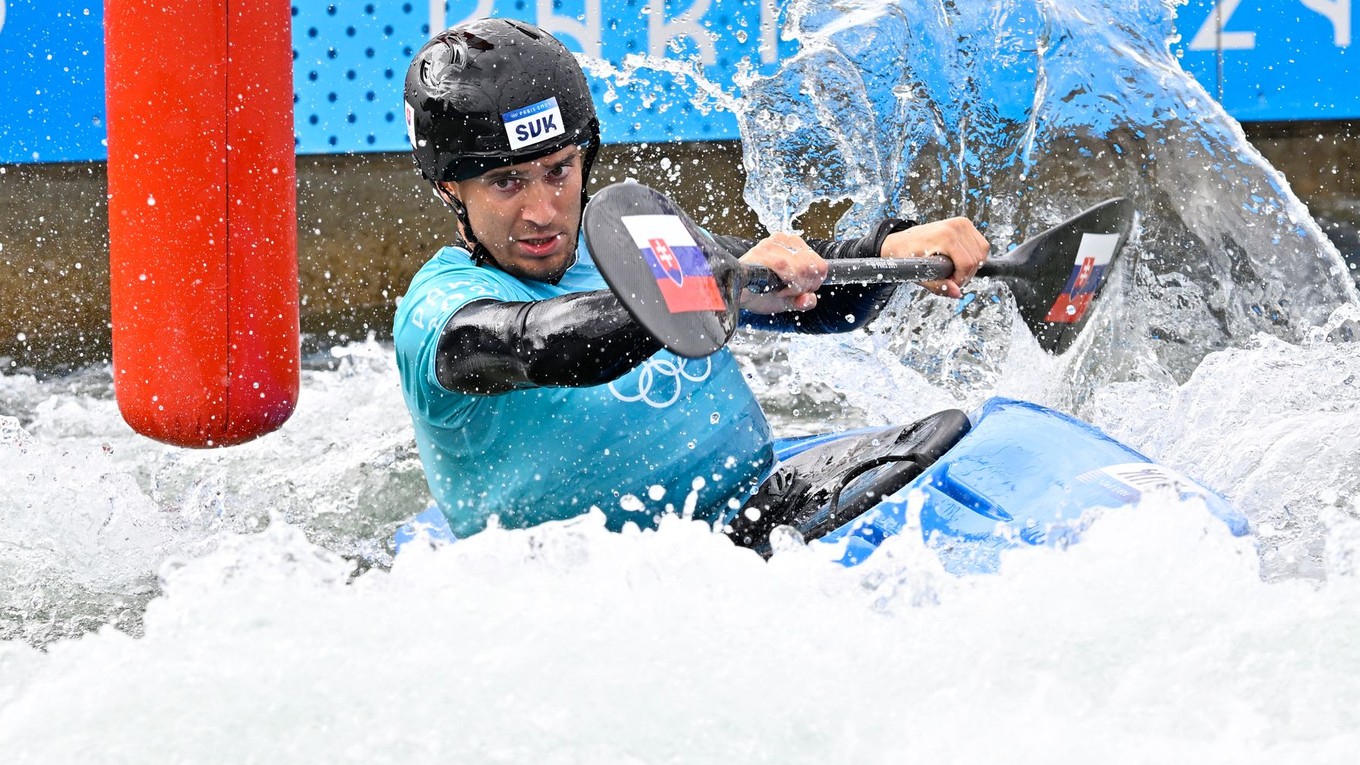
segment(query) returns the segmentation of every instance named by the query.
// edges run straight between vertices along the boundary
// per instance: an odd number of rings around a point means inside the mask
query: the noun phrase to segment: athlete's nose
[[[540,180],[531,183],[525,193],[525,200],[522,214],[525,220],[537,226],[547,226],[551,224],[556,216],[561,195],[558,190],[550,184]]]

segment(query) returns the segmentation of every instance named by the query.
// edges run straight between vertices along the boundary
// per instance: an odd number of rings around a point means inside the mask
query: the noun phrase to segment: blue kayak
[[[1147,493],[1170,492],[1182,500],[1197,498],[1237,536],[1248,534],[1249,520],[1214,492],[1112,438],[1095,427],[1048,408],[1022,401],[994,397],[968,416],[972,427],[948,452],[907,484],[821,539],[846,544],[840,563],[849,566],[864,561],[887,537],[900,533],[908,523],[908,502],[914,492],[919,492],[921,534],[952,573],[995,572],[1001,551],[1023,545],[1065,545],[1076,541],[1092,510],[1134,504]]]
[[[912,425],[779,440],[775,445],[777,469],[761,490],[731,522],[733,540],[769,555],[771,532],[796,533],[808,541],[843,545],[839,563],[850,567],[867,559],[884,540],[908,528],[913,500],[919,507],[920,533],[950,573],[963,574],[995,572],[1001,551],[1023,545],[1065,545],[1077,541],[1093,510],[1134,504],[1145,494],[1165,491],[1180,499],[1198,499],[1237,536],[1248,534],[1249,521],[1216,493],[1119,442],[1090,425],[1038,404],[993,397],[972,413],[946,411]],[[398,550],[423,526],[432,539],[453,539],[443,515],[433,506],[399,529],[395,539]]]

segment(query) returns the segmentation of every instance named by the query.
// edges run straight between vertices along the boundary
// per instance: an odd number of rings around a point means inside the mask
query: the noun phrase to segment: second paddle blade
[[[1127,198],[1114,198],[1096,205],[1029,239],[1004,256],[990,261],[978,274],[1000,278],[1007,282],[1015,298],[1019,312],[1043,348],[1053,353],[1063,353],[1077,337],[1090,316],[1089,309],[1115,265],[1132,229],[1135,216],[1133,203]]]

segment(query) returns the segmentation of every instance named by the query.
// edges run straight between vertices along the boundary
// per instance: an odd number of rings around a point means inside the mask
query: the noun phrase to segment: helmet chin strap
[[[438,183],[433,183],[436,194],[454,213],[460,224],[457,244],[463,247],[469,251],[475,263],[480,266],[489,261],[495,263],[490,253],[476,238],[469,219],[466,206],[456,197],[447,191],[439,187]]]

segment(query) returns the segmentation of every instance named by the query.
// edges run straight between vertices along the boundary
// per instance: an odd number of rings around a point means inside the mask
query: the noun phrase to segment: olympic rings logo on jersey
[[[412,324],[420,329],[426,329],[428,322],[446,318],[450,308],[456,303],[466,303],[478,297],[495,296],[493,290],[481,283],[463,280],[447,282],[443,287],[431,287],[419,305],[412,312],[411,317]]]
[[[625,402],[644,402],[654,408],[666,408],[677,402],[681,395],[684,381],[697,383],[705,380],[712,374],[712,362],[710,357],[699,360],[653,357],[640,365],[636,377],[628,376],[609,383],[609,390],[619,400]],[[619,383],[629,379],[636,380],[637,390],[635,394],[625,393],[617,387]]]

